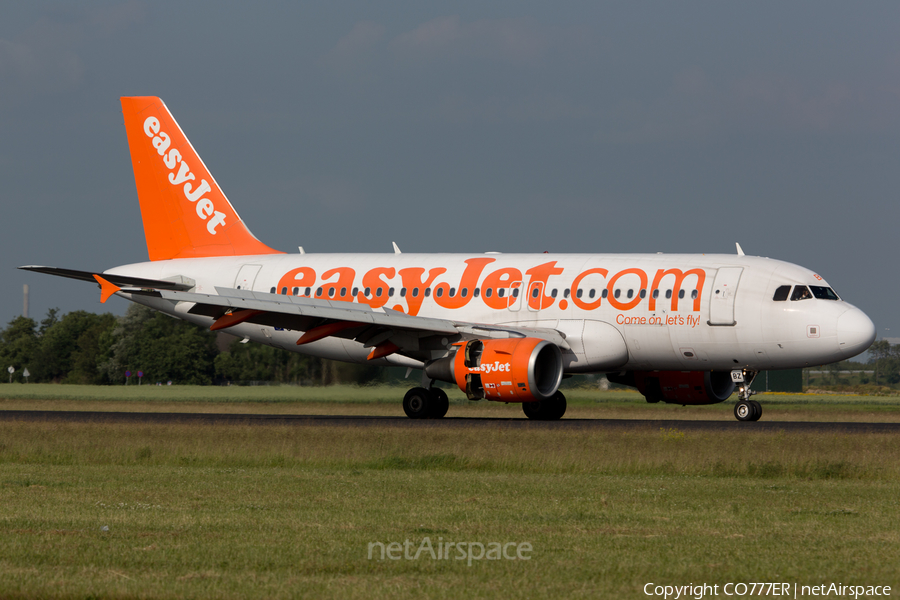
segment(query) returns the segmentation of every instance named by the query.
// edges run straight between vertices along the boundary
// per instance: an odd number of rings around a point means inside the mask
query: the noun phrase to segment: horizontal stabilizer
[[[18,269],[35,272],[97,283],[95,276],[100,275],[105,280],[112,284],[121,287],[147,288],[152,289],[184,291],[194,288],[195,284],[192,280],[182,277],[181,281],[157,280],[110,274],[106,274],[101,271],[83,271],[44,266],[23,266]]]

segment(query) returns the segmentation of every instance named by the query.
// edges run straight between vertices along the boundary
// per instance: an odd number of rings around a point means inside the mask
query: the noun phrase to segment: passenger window
[[[276,293],[276,287],[272,287],[270,290],[271,295]]]
[[[294,287],[292,290],[292,295],[296,296],[299,295],[299,289],[298,287]]]
[[[621,294],[621,290],[620,289],[616,289],[614,292],[614,297],[618,299],[619,298]]]
[[[795,286],[793,292],[791,296],[791,301],[803,300],[812,298],[812,294],[806,286]]]
[[[698,289],[697,291],[696,289],[691,292],[691,299],[697,299],[698,295]]]
[[[402,287],[400,291],[400,297],[405,297],[407,292],[407,289],[404,287]]]
[[[369,297],[371,292],[370,288],[368,287],[366,289],[365,287],[363,294],[365,295],[363,296]]]
[[[456,294],[456,288],[450,288],[449,293],[449,297],[453,298]]]
[[[514,298],[518,298],[519,294],[519,288],[514,288],[512,291],[512,295]],[[535,292],[537,292],[537,288],[535,288]],[[537,297],[535,294],[534,297]]]
[[[464,287],[464,288],[461,289],[461,297],[466,298],[468,294],[468,289]]]
[[[316,295],[317,297],[321,297],[323,293],[323,289],[322,287],[318,287],[316,291]]]
[[[328,296],[330,297],[334,297],[336,289],[337,288],[331,287],[330,287],[328,291]]]
[[[653,290],[652,297],[653,299],[657,299],[659,296],[659,291],[660,290],[657,289]]]
[[[435,292],[435,297],[442,297],[443,295],[443,288],[437,288]]]
[[[311,287],[307,287],[305,290],[305,296],[308,297],[311,295]]]
[[[595,291],[594,289],[590,289],[588,294],[589,298],[593,299],[595,296]]]
[[[552,289],[551,294],[552,299],[557,297],[557,289]]]
[[[578,298],[582,298],[583,292],[583,290],[579,288],[576,293],[576,297]]]
[[[666,290],[665,296],[667,300],[672,298],[672,290]]]
[[[478,298],[480,294],[480,288],[478,288],[476,287],[473,292],[473,297]]]
[[[383,289],[380,287],[376,289],[376,297],[381,297],[383,293]]]
[[[646,296],[646,289],[641,289],[640,292],[640,298],[644,299]]]
[[[353,287],[352,290],[351,294],[354,298],[355,297],[358,295],[358,287]]]
[[[393,297],[394,296],[395,288],[391,287],[388,291],[388,295],[389,297]]]
[[[633,297],[634,293],[632,289],[629,289],[626,294],[628,299],[630,299]]]
[[[821,286],[810,286],[814,297],[817,299],[832,300],[836,301],[840,299],[839,298],[832,288]]]
[[[487,288],[484,293],[485,297],[488,298],[492,297],[492,292],[493,292],[492,288]]]
[[[782,285],[776,289],[775,293],[773,297],[773,301],[786,301],[788,298],[790,293],[791,287],[790,285]]]
[[[608,297],[608,289],[605,288],[602,290],[601,297],[604,298],[604,299]]]
[[[538,298],[539,294],[540,291],[538,287],[534,287],[532,290],[532,295],[531,293],[532,298]],[[519,290],[515,290],[516,293]]]
[[[431,293],[431,291],[430,287],[429,287],[425,289],[424,293],[425,297],[429,297]]]
[[[505,290],[504,288],[500,288],[499,290],[498,288],[497,294],[499,298],[503,298],[505,294]]]
[[[346,296],[347,288],[342,286],[340,296],[342,297]]]
[[[412,293],[412,297],[418,297],[419,293],[419,288],[413,288]]]
[[[685,295],[685,291],[682,289],[681,291],[680,289],[678,295],[679,299],[683,299]]]
[[[569,298],[570,294],[570,288],[569,290],[568,288],[564,290],[563,297],[565,298]]]

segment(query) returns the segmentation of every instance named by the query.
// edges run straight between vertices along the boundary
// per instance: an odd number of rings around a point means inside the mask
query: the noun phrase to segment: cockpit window
[[[813,298],[813,297],[809,289],[805,286],[795,286],[793,292],[791,296],[791,300],[793,301],[809,299]]]
[[[784,285],[777,288],[773,297],[773,301],[786,301],[789,295],[791,287],[790,285]]]
[[[809,286],[815,298],[820,299],[829,300],[833,300],[837,301],[839,298],[832,288],[828,287],[820,286]]]

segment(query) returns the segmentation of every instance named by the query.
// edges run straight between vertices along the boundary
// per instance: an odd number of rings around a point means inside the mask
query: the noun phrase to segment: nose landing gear
[[[757,392],[751,390],[750,386],[757,373],[756,371],[744,370],[736,370],[732,372],[732,378],[739,386],[739,399],[734,408],[734,414],[738,421],[758,421],[762,414],[762,408],[759,402],[750,399],[751,396],[756,394]]]
[[[740,400],[735,404],[734,411],[735,417],[740,421],[758,421],[762,414],[762,409],[759,402],[752,400]]]

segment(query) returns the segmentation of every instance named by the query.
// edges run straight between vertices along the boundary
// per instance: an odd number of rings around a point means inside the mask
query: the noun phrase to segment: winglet
[[[101,288],[101,303],[105,303],[109,298],[111,296],[121,289],[121,288],[110,282],[95,273],[93,277],[99,284]]]

